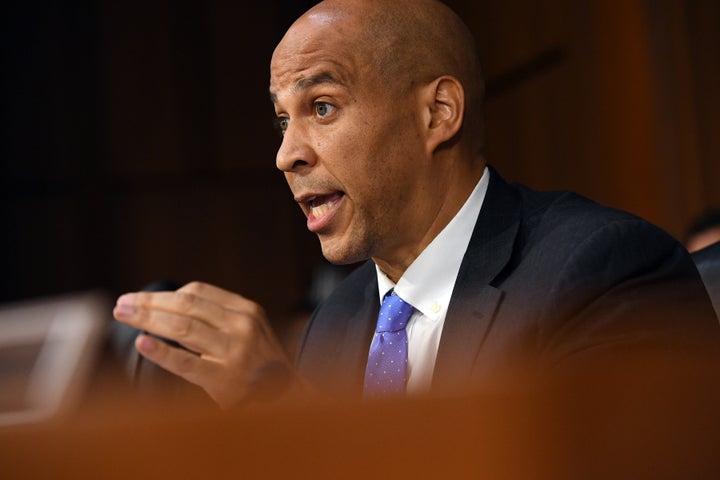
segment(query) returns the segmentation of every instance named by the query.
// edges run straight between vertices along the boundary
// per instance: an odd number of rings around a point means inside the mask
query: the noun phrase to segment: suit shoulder
[[[544,221],[560,223],[570,221],[586,223],[593,225],[599,225],[608,221],[621,220],[642,220],[637,216],[625,211],[602,205],[588,198],[576,193],[568,191],[542,191],[534,190],[520,184],[512,184],[512,187],[516,190],[520,197],[526,217]]]
[[[631,213],[599,204],[581,195],[572,192],[562,191],[543,192],[532,190],[524,186],[515,184],[516,189],[522,201],[523,209],[521,224],[521,235],[530,243],[542,243],[547,246],[555,244],[566,249],[576,246],[592,237],[602,237],[606,234],[610,238],[635,240],[640,243],[649,242],[655,245],[661,244],[668,248],[674,248],[678,242],[663,230],[655,225]]]

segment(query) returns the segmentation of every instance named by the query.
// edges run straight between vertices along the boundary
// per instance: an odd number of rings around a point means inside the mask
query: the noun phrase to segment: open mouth
[[[310,195],[298,200],[307,216],[307,226],[310,231],[317,233],[327,231],[331,226],[332,220],[340,209],[345,194],[339,190],[328,194]]]
[[[315,196],[306,201],[305,203],[309,208],[309,215],[319,219],[325,216],[331,211],[333,207],[344,195],[342,192],[335,192],[331,194]]]

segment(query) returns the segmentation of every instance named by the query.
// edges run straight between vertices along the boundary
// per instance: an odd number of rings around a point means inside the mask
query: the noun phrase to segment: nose
[[[315,152],[311,146],[307,136],[299,125],[294,125],[291,121],[283,136],[282,142],[276,156],[276,165],[278,169],[286,173],[291,172],[297,173],[299,170],[313,166],[316,162],[317,157]]]

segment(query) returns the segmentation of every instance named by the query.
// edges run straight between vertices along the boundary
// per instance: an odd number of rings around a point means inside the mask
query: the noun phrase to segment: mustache
[[[309,194],[326,194],[334,192],[343,191],[336,183],[328,180],[315,178],[303,177],[295,177],[291,179],[287,178],[288,183],[291,190],[295,197],[302,196]]]

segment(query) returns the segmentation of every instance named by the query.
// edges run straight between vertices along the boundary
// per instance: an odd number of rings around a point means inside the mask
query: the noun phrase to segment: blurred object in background
[[[77,407],[84,394],[91,376],[97,364],[99,350],[110,311],[110,304],[106,296],[99,292],[86,292],[57,297],[42,298],[0,306],[0,426],[33,422],[49,419]]]
[[[313,269],[311,281],[303,300],[286,318],[276,321],[273,325],[281,343],[290,359],[294,360],[298,344],[305,326],[311,317],[316,307],[326,299],[340,282],[358,265],[334,265],[322,259]]]
[[[720,240],[699,250],[694,251],[691,255],[696,265],[701,276],[706,289],[710,297],[717,317],[720,319]]]
[[[720,209],[710,209],[701,214],[690,226],[686,234],[685,245],[689,252],[695,252],[720,241]]]

